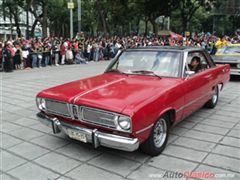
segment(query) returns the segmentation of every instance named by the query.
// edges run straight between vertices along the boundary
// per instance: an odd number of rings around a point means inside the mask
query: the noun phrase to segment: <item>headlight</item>
[[[37,105],[40,110],[45,110],[46,108],[46,103],[45,99],[41,98],[37,98]]]
[[[237,68],[239,68],[240,70],[240,62],[238,65],[237,63]]]
[[[126,131],[129,131],[131,128],[131,121],[129,117],[123,116],[119,116],[118,120],[118,124],[120,127],[122,129]]]

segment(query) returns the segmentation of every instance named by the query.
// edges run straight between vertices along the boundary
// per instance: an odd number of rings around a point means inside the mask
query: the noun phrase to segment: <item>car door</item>
[[[204,104],[210,97],[211,90],[210,85],[210,81],[212,77],[210,67],[202,51],[194,51],[192,52],[188,52],[186,61],[185,70],[185,71],[189,71],[189,62],[190,64],[192,58],[196,56],[201,58],[202,69],[198,72],[190,76],[185,78],[184,85],[184,90],[185,94],[184,101],[183,113],[183,117],[185,117],[189,115],[204,105]]]

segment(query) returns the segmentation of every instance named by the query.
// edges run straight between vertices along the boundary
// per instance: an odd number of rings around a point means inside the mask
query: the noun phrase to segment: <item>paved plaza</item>
[[[52,134],[50,129],[40,124],[34,115],[39,111],[36,107],[35,98],[36,93],[46,88],[82,78],[89,77],[103,72],[109,62],[92,62],[87,65],[77,65],[54,67],[49,67],[38,69],[20,71],[16,71],[12,73],[0,73],[0,105],[1,109],[0,134],[1,138],[0,147],[1,156],[0,173],[0,180],[18,179],[25,180],[36,180],[40,179],[51,180],[55,179],[60,180],[77,179],[82,180],[115,180],[126,179],[131,180],[160,179],[185,179],[176,177],[177,173],[205,172],[216,173],[216,179],[225,180],[235,180],[240,179],[240,80],[236,79],[229,82],[221,94],[219,102],[216,108],[210,110],[204,108],[196,112],[172,129],[168,145],[161,155],[155,157],[151,157],[142,153],[141,151],[127,152],[101,147],[95,150],[90,144],[86,144],[70,139],[63,134],[57,135]],[[174,174],[174,178],[169,177]]]

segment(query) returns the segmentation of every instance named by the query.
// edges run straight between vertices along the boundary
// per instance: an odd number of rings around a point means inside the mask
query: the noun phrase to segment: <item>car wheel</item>
[[[214,91],[214,93],[211,98],[205,105],[205,107],[210,108],[214,108],[217,104],[219,97],[219,90],[218,86],[215,86]]]
[[[169,117],[166,115],[165,115],[160,118],[160,119],[156,121],[149,137],[140,147],[143,152],[152,156],[156,156],[160,154],[164,149],[167,143],[169,131]]]

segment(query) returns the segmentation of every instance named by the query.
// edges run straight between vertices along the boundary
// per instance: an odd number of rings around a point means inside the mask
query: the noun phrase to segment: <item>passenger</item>
[[[194,56],[191,61],[191,64],[189,66],[190,70],[195,72],[196,73],[200,71],[201,71],[202,67],[200,57],[196,56]]]

